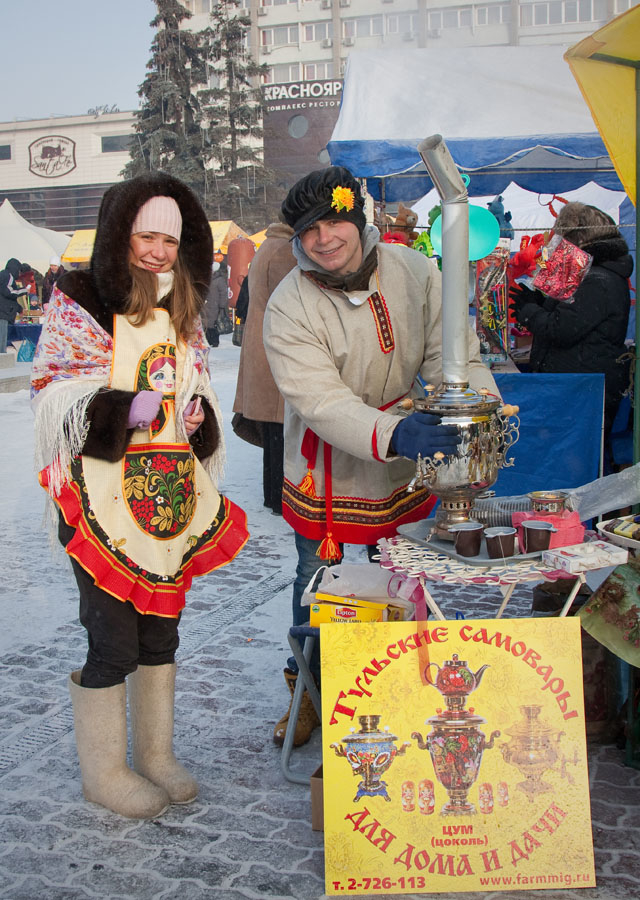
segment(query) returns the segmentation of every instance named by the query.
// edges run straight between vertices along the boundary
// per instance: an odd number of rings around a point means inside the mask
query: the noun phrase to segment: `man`
[[[435,501],[424,487],[409,494],[406,486],[415,473],[416,455],[431,456],[434,452],[455,453],[459,438],[457,428],[440,424],[440,417],[420,413],[403,417],[396,405],[403,397],[423,395],[417,376],[437,386],[442,381],[440,272],[423,254],[398,245],[379,243],[379,230],[366,224],[359,184],[345,167],[332,167],[307,175],[291,188],[281,208],[285,221],[294,229],[293,250],[299,265],[275,289],[265,312],[264,339],[269,364],[285,402],[285,444],[283,516],[294,529],[299,561],[293,595],[293,622],[300,625],[309,618],[300,606],[301,595],[321,563],[338,561],[344,542],[374,546],[379,539],[396,533],[398,525],[426,518]],[[497,393],[492,376],[480,360],[478,340],[470,335],[470,383]],[[276,743],[283,741],[281,720],[274,733]],[[310,735],[296,732],[295,744],[303,743]]]
[[[264,504],[276,515],[282,515],[283,458],[284,446],[283,433],[284,401],[273,379],[263,344],[263,319],[268,300],[274,289],[296,264],[291,247],[292,229],[284,223],[274,222],[268,226],[265,239],[252,261],[247,278],[243,285],[247,284],[250,297],[242,341],[236,393],[233,410],[240,415],[239,420],[234,417],[238,433],[242,438],[241,426],[252,431],[245,438],[261,443],[263,450],[263,486]],[[240,296],[235,311],[239,315]]]
[[[22,312],[22,305],[18,300],[28,293],[27,289],[18,287],[16,283],[19,272],[19,261],[13,258],[7,261],[6,268],[0,271],[0,353],[6,353],[8,330],[8,325],[14,323],[18,314]]]

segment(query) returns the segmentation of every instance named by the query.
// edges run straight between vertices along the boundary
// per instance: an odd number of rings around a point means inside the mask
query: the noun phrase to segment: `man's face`
[[[362,249],[358,227],[351,222],[330,218],[317,221],[300,234],[300,241],[305,252],[314,262],[327,271],[337,275],[345,275],[356,271],[360,266],[362,259]]]

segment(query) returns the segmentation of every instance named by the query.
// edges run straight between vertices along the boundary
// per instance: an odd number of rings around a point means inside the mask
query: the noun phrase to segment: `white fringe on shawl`
[[[49,494],[57,498],[63,486],[71,479],[70,466],[73,458],[81,453],[89,428],[86,412],[89,405],[99,390],[109,384],[107,379],[78,379],[74,378],[53,382],[41,391],[34,400],[35,420],[35,463],[37,473],[49,465]]]

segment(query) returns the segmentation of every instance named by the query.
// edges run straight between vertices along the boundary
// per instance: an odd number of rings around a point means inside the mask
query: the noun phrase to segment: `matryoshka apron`
[[[208,572],[232,560],[247,540],[245,516],[242,510],[220,495],[189,445],[176,434],[175,408],[176,392],[183,397],[191,388],[191,372],[185,369],[185,345],[177,339],[167,310],[156,309],[154,319],[140,327],[134,327],[125,315],[114,316],[113,353],[110,388],[127,391],[160,391],[164,397],[156,417],[147,430],[136,429],[122,460],[113,463],[91,457],[78,458],[72,466],[74,491],[83,509],[76,522],[69,520],[62,494],[59,502],[68,522],[76,527],[76,534],[66,549],[93,577],[98,586],[122,600],[130,600],[139,612],[176,617],[182,608],[193,576]]]

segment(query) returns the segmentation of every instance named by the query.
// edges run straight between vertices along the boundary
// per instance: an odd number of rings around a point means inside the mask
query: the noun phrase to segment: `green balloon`
[[[498,221],[489,210],[469,204],[469,248],[468,259],[476,261],[485,257],[496,248],[500,235],[500,227]],[[430,237],[435,251],[438,255],[442,255],[442,216],[438,216],[430,231]]]

